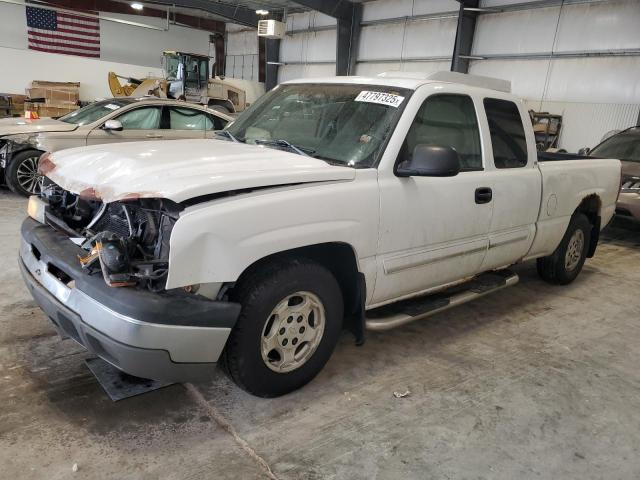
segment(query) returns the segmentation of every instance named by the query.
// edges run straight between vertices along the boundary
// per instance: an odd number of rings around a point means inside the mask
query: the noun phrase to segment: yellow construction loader
[[[196,54],[171,51],[164,51],[162,59],[162,66],[164,78],[149,77],[140,79],[118,75],[114,72],[108,72],[108,84],[114,97],[131,96],[136,97],[148,95],[153,95],[163,98],[181,99],[188,102],[201,104],[228,113],[242,112],[247,106],[245,91],[231,85],[221,77],[216,76],[213,71],[210,79],[209,57]],[[125,79],[125,83],[120,82]]]

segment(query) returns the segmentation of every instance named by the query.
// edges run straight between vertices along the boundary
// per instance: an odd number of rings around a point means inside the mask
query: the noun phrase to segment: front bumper
[[[183,295],[161,294],[134,288],[113,288],[106,285],[101,275],[90,275],[81,268],[77,256],[86,253],[66,236],[28,217],[22,224],[22,241],[19,261],[23,277],[36,302],[49,317],[63,337],[70,337],[98,356],[125,372],[140,377],[168,381],[194,381],[209,377],[224,347],[229,334],[240,312],[240,305],[228,302],[218,302],[187,294]]]
[[[630,218],[637,221],[640,221],[640,193],[630,192],[621,192],[616,207],[616,214],[625,218]]]

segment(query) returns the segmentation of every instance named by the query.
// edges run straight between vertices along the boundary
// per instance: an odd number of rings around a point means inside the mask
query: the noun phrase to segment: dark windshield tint
[[[611,158],[630,161],[640,162],[640,128],[632,128],[609,138],[594,148],[589,155],[602,158]]]
[[[399,117],[401,108],[411,92],[403,89],[369,85],[311,84],[293,84],[280,86],[263,97],[228,127],[229,132],[240,141],[251,143],[283,140],[297,146],[314,157],[355,167],[369,167],[373,165]]]
[[[111,100],[99,101],[84,107],[59,118],[60,121],[80,125],[86,125],[95,122],[108,114],[130,103],[130,101],[114,99]]]

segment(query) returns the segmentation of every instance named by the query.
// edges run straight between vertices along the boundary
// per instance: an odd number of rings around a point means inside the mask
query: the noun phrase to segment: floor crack
[[[250,446],[248,442],[241,437],[236,431],[232,424],[213,406],[208,402],[199,390],[192,384],[184,384],[190,394],[199,405],[204,408],[208,415],[222,428],[233,437],[234,441],[256,462],[268,477],[273,480],[278,480],[278,478],[272,471],[268,463]]]

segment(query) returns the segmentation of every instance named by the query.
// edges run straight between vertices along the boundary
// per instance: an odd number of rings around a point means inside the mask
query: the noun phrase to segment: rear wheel
[[[7,185],[13,192],[23,196],[28,196],[40,193],[41,176],[38,172],[38,161],[43,152],[35,150],[27,150],[16,154],[12,157],[6,169],[5,176]]]
[[[537,271],[541,278],[550,283],[563,285],[571,283],[579,274],[584,264],[590,243],[592,226],[587,217],[581,213],[576,213],[572,218],[565,234],[560,244],[552,255],[537,259]]]
[[[306,260],[275,261],[240,283],[235,290],[234,299],[242,304],[241,314],[228,340],[223,360],[230,376],[239,386],[253,394],[264,397],[273,397],[285,394],[301,387],[313,379],[328,360],[337,342],[341,330],[343,313],[343,299],[337,281],[327,269],[317,263]]]

